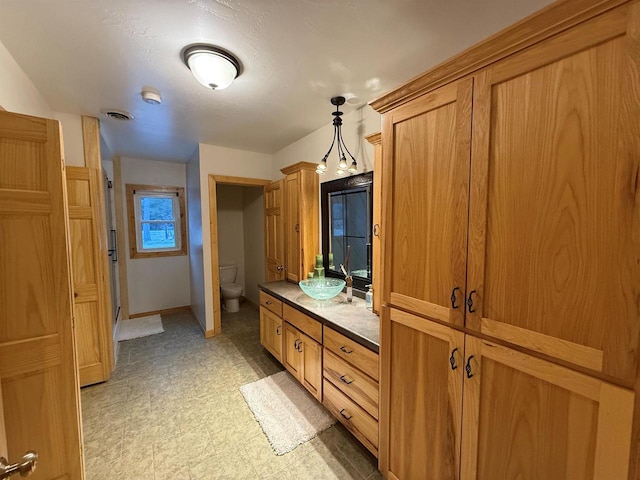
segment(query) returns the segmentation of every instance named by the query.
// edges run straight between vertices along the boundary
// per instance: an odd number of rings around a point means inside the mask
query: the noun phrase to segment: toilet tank
[[[237,265],[223,265],[219,267],[219,282],[221,286],[231,284],[235,282],[237,273]]]

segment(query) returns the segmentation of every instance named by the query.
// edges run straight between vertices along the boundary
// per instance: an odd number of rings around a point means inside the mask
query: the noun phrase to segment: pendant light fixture
[[[336,143],[339,160],[336,173],[338,175],[343,175],[346,173],[357,173],[357,162],[346,146],[343,139],[341,130],[342,122],[341,117],[344,113],[339,111],[339,107],[345,103],[345,97],[341,96],[331,97],[331,104],[336,106],[336,111],[331,113],[334,117],[333,123],[334,131],[333,139],[329,150],[318,164],[316,173],[321,175],[325,173],[327,169],[327,159]],[[347,159],[344,153],[348,154],[352,161],[350,166],[348,166]]]
[[[240,64],[236,57],[220,48],[212,45],[204,44],[197,44],[186,47],[182,54],[183,61],[191,71],[194,76],[199,83],[208,88],[215,90],[219,90],[227,88],[240,73]]]

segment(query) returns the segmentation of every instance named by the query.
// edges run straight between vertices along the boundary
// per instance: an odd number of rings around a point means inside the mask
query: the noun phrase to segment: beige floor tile
[[[223,313],[223,335],[204,340],[200,327],[190,314],[181,313],[162,317],[165,333],[120,343],[117,367],[110,382],[82,389],[82,406],[87,480],[133,479],[140,480],[244,479],[271,478],[275,480],[379,479],[374,458],[339,424],[283,456],[276,456],[239,391],[239,386],[276,373],[284,368],[260,346],[258,312],[245,304],[238,314]]]

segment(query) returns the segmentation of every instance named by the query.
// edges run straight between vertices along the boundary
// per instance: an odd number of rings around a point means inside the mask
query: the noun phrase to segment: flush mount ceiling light
[[[186,47],[182,54],[183,61],[191,71],[194,76],[199,83],[208,88],[215,90],[219,90],[227,88],[240,73],[240,63],[232,54],[212,45],[204,44],[197,44]]]
[[[345,103],[345,97],[341,96],[331,97],[331,104],[336,106],[336,111],[331,113],[334,117],[333,123],[334,129],[333,139],[329,150],[318,164],[316,171],[317,174],[324,174],[327,169],[327,159],[336,143],[337,143],[337,151],[339,160],[336,175],[344,175],[346,172],[351,173],[357,173],[357,164],[355,159],[346,146],[343,139],[341,130],[342,122],[341,117],[344,113],[339,111],[339,107]],[[348,154],[352,161],[350,166],[347,165],[347,159],[344,152]]]

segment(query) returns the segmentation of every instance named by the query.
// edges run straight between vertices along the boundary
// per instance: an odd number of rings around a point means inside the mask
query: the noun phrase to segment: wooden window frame
[[[144,258],[151,258],[187,255],[187,246],[186,225],[187,221],[185,203],[185,191],[184,187],[149,185],[127,184],[126,189],[129,243],[129,253],[131,259]],[[163,194],[176,194],[178,198],[178,202],[180,211],[179,219],[180,239],[180,248],[175,250],[157,251],[139,251],[137,243],[136,216],[136,210],[134,200],[135,191],[145,191]]]

